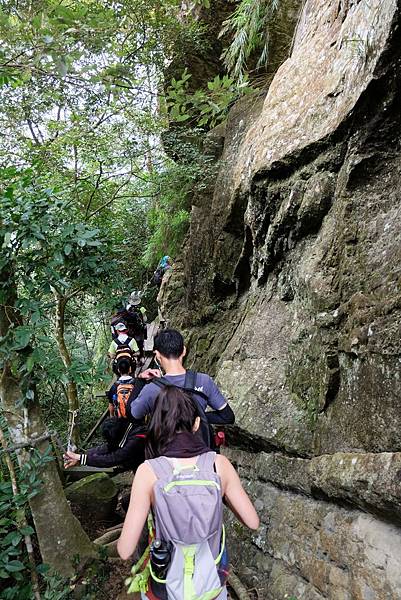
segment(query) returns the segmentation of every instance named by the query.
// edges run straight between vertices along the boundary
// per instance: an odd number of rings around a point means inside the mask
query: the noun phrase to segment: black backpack
[[[151,281],[151,285],[158,286],[160,286],[165,270],[163,267],[159,266],[154,273],[152,278]]]
[[[201,433],[204,441],[207,446],[214,450],[215,448],[213,430],[207,419],[205,411],[196,396],[198,395],[208,401],[208,396],[202,392],[195,389],[196,384],[197,372],[189,370],[187,370],[185,375],[184,386],[176,386],[164,377],[156,378],[152,379],[151,382],[162,388],[169,386],[177,387],[191,396],[198,408],[201,422],[200,427]]]
[[[146,329],[142,314],[138,309],[132,308],[126,311],[124,315],[124,321],[127,326],[129,335],[132,337],[138,336],[139,337],[143,337]]]
[[[127,359],[130,361],[132,370],[135,370],[136,363],[134,355],[132,350],[129,345],[133,338],[128,336],[124,343],[118,339],[118,336],[114,336],[113,339],[117,346],[112,366],[113,372],[118,375],[118,367],[119,361],[123,359]]]

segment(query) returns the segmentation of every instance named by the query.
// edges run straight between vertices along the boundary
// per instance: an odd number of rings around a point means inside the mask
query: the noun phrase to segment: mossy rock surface
[[[131,471],[124,471],[126,472],[119,473],[111,478],[113,482],[116,486],[119,492],[131,489],[135,474]]]
[[[100,520],[109,518],[113,513],[116,507],[117,501],[118,489],[114,482],[104,473],[96,473],[69,485],[65,490],[66,497],[74,504],[79,505],[96,518]]]

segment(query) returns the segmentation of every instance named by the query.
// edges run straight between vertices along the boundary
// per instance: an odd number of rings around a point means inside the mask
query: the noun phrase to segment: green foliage
[[[223,51],[222,58],[228,71],[235,81],[242,82],[246,80],[247,64],[251,56],[259,54],[256,66],[258,68],[267,64],[269,48],[269,27],[278,8],[279,0],[240,0],[234,11],[224,23],[220,33],[220,37],[228,34],[232,36],[232,40],[229,46]]]
[[[146,281],[146,268],[153,269],[162,254],[176,255],[188,227],[191,196],[201,192],[213,170],[194,145],[176,141],[177,163],[167,157],[160,142],[167,118],[159,113],[158,96],[166,63],[185,55],[188,44],[199,44],[199,28],[190,18],[183,24],[176,18],[181,0],[128,0],[120,4],[99,0],[14,2],[5,0],[0,7],[0,127],[3,134],[0,139],[0,304],[7,304],[12,324],[7,335],[0,339],[0,368],[8,361],[21,389],[21,401],[27,406],[39,395],[47,429],[57,429],[63,440],[67,427],[67,389],[71,383],[78,385],[81,424],[86,432],[105,405],[104,399],[93,397],[104,389],[111,374],[106,369],[106,353],[110,334],[107,322],[114,305]],[[25,551],[16,516],[39,486],[40,459],[33,452],[29,467],[18,475],[21,499],[11,498],[9,484],[1,470],[0,526],[9,527],[0,547],[2,572],[7,574],[8,599],[29,597]],[[221,121],[234,100],[247,86],[236,87],[230,77],[217,77],[205,90],[189,94],[188,75],[172,84],[167,106],[172,115],[191,115],[182,120],[187,125],[199,121],[204,129]],[[45,574],[43,598],[54,600],[69,596],[63,581]],[[60,296],[67,301],[62,334],[55,332],[56,301]],[[65,365],[57,338],[62,335],[71,360]],[[202,7],[209,8],[209,0],[200,0]],[[10,300],[10,284],[16,297]]]
[[[210,8],[210,0],[195,0],[194,4],[205,8],[208,9]]]
[[[0,14],[0,31],[5,42],[0,57],[9,58],[8,51],[19,45],[19,50],[24,50],[29,39],[30,48],[19,55],[17,61],[11,53],[12,60],[2,61],[2,72],[12,85],[24,84],[36,77],[50,77],[51,82],[63,78],[68,81],[78,76],[95,83],[100,81],[111,89],[128,87],[138,79],[131,69],[134,60],[140,64],[161,63],[180,30],[180,25],[175,18],[174,11],[180,4],[174,0],[129,0],[113,7],[101,0],[78,1],[71,3],[43,0],[33,3],[24,3],[16,10],[14,2],[3,2]],[[123,59],[127,53],[131,61],[119,61],[119,53]],[[115,54],[116,61],[110,63],[110,53]],[[115,52],[118,46],[122,47],[123,52]],[[97,56],[99,60],[93,62],[93,56]],[[102,62],[105,57],[108,63]]]
[[[60,576],[53,573],[49,573],[45,572],[43,575],[43,580],[46,587],[41,593],[41,600],[65,600],[72,597],[70,586],[67,584],[70,583]]]
[[[152,184],[159,192],[153,205],[149,211],[148,216],[149,229],[152,232],[143,255],[143,264],[149,268],[154,268],[161,256],[168,254],[173,257],[177,255],[189,226],[191,200],[195,197],[202,194],[216,175],[218,166],[211,157],[205,156],[200,145],[200,129],[185,130],[185,136],[178,131],[173,131],[165,135],[163,140],[165,145],[177,158],[177,162],[170,160],[165,162],[165,170],[154,175]]]
[[[199,89],[191,94],[189,90],[191,74],[185,68],[179,80],[173,78],[166,92],[166,101],[170,121],[174,123],[185,123],[190,126],[206,127],[211,128],[226,118],[229,109],[238,98],[245,93],[252,91],[245,78],[241,83],[237,83],[227,75],[221,77],[217,75],[213,80],[208,82],[206,90]]]
[[[71,204],[60,198],[55,190],[43,186],[34,170],[20,172],[14,169],[5,169],[0,174],[0,180],[6,184],[1,199],[4,216],[0,225],[0,235],[3,240],[3,261],[9,261],[26,293],[25,297],[37,298],[38,293],[50,293],[53,286],[66,293],[91,285],[96,278],[105,276],[114,266],[105,264],[104,255],[107,250],[107,240],[99,235],[100,230],[80,221]],[[25,301],[19,308],[30,312],[29,302]]]
[[[61,294],[77,294],[97,284],[101,278],[106,279],[116,266],[112,259],[104,260],[108,253],[108,240],[100,230],[80,221],[72,205],[58,196],[56,191],[49,188],[44,188],[39,176],[32,170],[19,171],[15,169],[0,170],[0,181],[3,185],[0,195],[4,216],[0,224],[0,240],[3,240],[1,266],[10,270],[18,283],[19,297],[16,308],[24,319],[24,325],[16,328],[12,333],[12,339],[9,344],[9,350],[19,350],[25,348],[32,340],[35,330],[47,321],[45,311],[49,309],[48,302],[54,289],[58,290]]]
[[[50,450],[42,454],[36,450],[31,450],[30,459],[21,470],[16,467],[17,477],[18,493],[14,495],[11,483],[8,479],[7,469],[0,459],[0,579],[1,597],[5,600],[30,600],[32,596],[28,562],[24,540],[24,536],[34,534],[34,529],[30,526],[21,526],[21,515],[28,511],[28,500],[39,493],[43,484],[40,477],[40,469],[48,462],[53,460]],[[4,428],[4,420],[1,420],[0,425]],[[38,568],[38,572],[42,569]]]
[[[93,350],[101,325],[101,315],[93,301],[97,294],[103,294],[103,285],[113,285],[118,260],[114,255],[105,231],[81,221],[75,207],[54,190],[45,187],[40,174],[33,169],[24,170],[6,169],[0,172],[0,197],[5,216],[0,223],[0,240],[3,240],[1,266],[12,274],[18,284],[18,295],[15,307],[23,324],[10,329],[8,335],[0,341],[0,359],[10,361],[21,382],[26,402],[33,400],[32,381],[42,393],[42,401],[49,424],[53,424],[65,431],[67,408],[64,388],[70,381],[75,382],[83,393],[97,382],[104,382],[107,378],[105,352],[95,358]],[[65,322],[74,327],[66,331],[66,341],[71,350],[71,364],[68,368],[63,364],[56,345],[53,327],[55,308],[54,290],[71,300]],[[0,299],[7,291],[8,281],[0,284]]]

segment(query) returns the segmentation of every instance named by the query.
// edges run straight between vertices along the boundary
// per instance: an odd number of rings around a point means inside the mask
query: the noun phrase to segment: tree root
[[[228,583],[233,590],[239,600],[251,600],[249,595],[245,587],[236,574],[233,571],[231,566],[230,571],[228,577]]]
[[[120,536],[122,528],[122,524],[121,527],[117,529],[113,529],[106,532],[98,538],[93,541],[97,545],[101,545],[108,546],[109,543],[116,541]]]
[[[105,528],[105,533],[108,532],[113,531],[118,529],[118,530],[122,529],[123,525],[123,522],[121,522],[117,524],[106,529]]]
[[[108,558],[119,558],[119,555],[117,549],[117,540],[118,542],[117,538],[116,540],[104,545],[103,547],[105,548],[107,552]]]

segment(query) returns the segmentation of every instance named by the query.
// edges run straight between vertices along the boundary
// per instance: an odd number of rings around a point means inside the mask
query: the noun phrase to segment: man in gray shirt
[[[156,360],[164,371],[165,375],[162,379],[165,385],[173,385],[184,389],[188,388],[188,376],[191,375],[191,395],[206,413],[206,417],[209,424],[225,425],[234,423],[235,417],[233,412],[226,400],[211,377],[204,373],[187,372],[183,365],[183,361],[186,351],[181,333],[173,329],[162,329],[154,339],[154,348]],[[131,411],[133,418],[137,420],[141,419],[146,415],[152,413],[154,403],[161,389],[160,385],[150,381],[142,390],[138,396],[131,404]],[[205,411],[209,406],[212,410]]]

